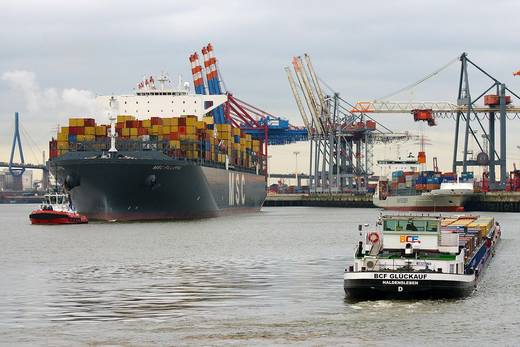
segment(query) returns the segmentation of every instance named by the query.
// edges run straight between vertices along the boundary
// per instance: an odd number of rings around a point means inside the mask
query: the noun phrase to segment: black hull
[[[381,280],[357,280],[344,280],[344,289],[346,294],[346,298],[353,301],[360,300],[403,299],[401,300],[416,299],[422,299],[461,298],[468,296],[475,290],[475,281],[469,282],[447,281],[420,281],[418,284],[410,285],[405,284],[413,281],[394,281],[403,283],[393,285],[383,284]]]
[[[156,152],[143,152],[119,153],[119,158],[101,158],[86,152],[76,152],[65,155],[52,161],[49,165],[70,193],[71,199],[78,212],[85,215],[92,220],[116,220],[123,221],[208,218],[240,212],[258,211],[261,207],[266,195],[264,176],[249,172],[217,167],[202,166],[195,162],[182,160],[175,160]]]

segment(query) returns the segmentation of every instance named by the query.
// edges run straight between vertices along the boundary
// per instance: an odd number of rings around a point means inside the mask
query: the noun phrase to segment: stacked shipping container
[[[443,231],[445,231],[459,234],[459,246],[462,246],[466,248],[466,259],[473,253],[476,248],[494,227],[494,218],[490,217],[465,216],[463,217],[443,219],[441,226]]]
[[[230,165],[252,169],[258,164],[262,166],[262,144],[260,140],[254,139],[239,128],[234,127],[230,124],[214,124],[213,117],[207,116],[200,120],[195,116],[165,118],[155,117],[148,119],[139,120],[130,115],[119,115],[116,122],[117,142],[118,149],[125,150],[157,149],[163,151],[172,157],[193,160],[203,160],[225,164],[227,158]],[[87,150],[108,150],[110,141],[109,136],[109,125],[97,125],[93,118],[70,118],[68,127],[61,127],[56,138],[50,142],[50,159],[59,156],[68,151]]]

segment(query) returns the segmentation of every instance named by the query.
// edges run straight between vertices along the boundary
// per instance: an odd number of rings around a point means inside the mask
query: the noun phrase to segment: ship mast
[[[113,96],[110,98],[109,105],[110,108],[108,113],[110,122],[110,146],[109,153],[115,153],[117,152],[116,145],[116,139],[117,135],[115,127],[116,115],[116,109],[117,109],[116,105],[117,101],[116,100]]]

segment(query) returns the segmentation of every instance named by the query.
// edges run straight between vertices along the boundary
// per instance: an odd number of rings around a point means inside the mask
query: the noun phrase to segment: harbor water
[[[104,346],[133,346],[310,345],[510,345],[517,345],[520,340],[520,325],[518,303],[520,296],[520,272],[517,267],[520,247],[520,227],[516,213],[484,213],[495,216],[502,224],[503,239],[476,292],[467,299],[450,300],[349,302],[345,300],[342,275],[358,239],[357,224],[364,223],[374,224],[380,211],[376,209],[289,207],[264,208],[260,213],[193,221],[137,223],[95,223],[66,226],[31,226],[27,215],[36,205],[0,205],[0,345],[55,346],[87,345]]]

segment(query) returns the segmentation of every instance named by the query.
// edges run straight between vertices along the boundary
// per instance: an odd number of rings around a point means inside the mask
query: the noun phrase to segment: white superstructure
[[[173,117],[193,115],[201,117],[227,101],[227,95],[203,95],[191,93],[189,83],[180,81],[177,88],[165,86],[169,81],[167,77],[163,75],[158,78],[160,86],[156,87],[153,77],[146,79],[146,84],[142,82],[138,84],[135,94],[125,95],[116,95],[98,96],[97,101],[102,109],[111,109],[121,115],[130,114],[139,117]]]

